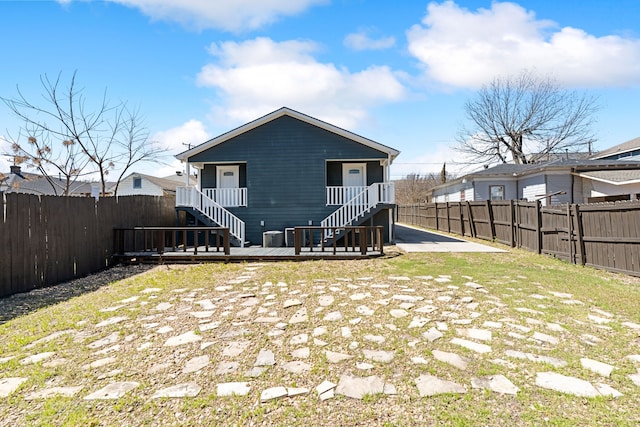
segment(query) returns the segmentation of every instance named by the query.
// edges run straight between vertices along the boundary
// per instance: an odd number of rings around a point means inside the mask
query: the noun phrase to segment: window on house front
[[[490,186],[490,199],[493,200],[504,200],[504,186],[502,185],[497,185],[495,186]]]
[[[134,177],[133,180],[133,187],[134,189],[138,189],[142,188],[142,179],[139,177]]]

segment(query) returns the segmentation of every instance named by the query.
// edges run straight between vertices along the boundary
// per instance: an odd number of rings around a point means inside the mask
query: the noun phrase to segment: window
[[[491,186],[489,187],[490,191],[490,199],[493,200],[504,200],[504,186],[502,185],[497,185],[495,186]]]
[[[136,189],[141,189],[142,187],[142,181],[141,177],[134,177],[133,180],[133,188]]]

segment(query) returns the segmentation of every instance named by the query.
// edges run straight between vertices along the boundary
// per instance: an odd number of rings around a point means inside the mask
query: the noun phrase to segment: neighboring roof
[[[632,169],[630,170],[607,170],[593,171],[578,173],[576,175],[590,179],[616,185],[620,185],[636,183],[640,183],[640,169]]]
[[[286,107],[283,107],[275,111],[248,123],[228,132],[207,141],[191,149],[185,151],[176,155],[179,160],[185,161],[192,156],[224,142],[239,135],[249,131],[269,122],[286,115],[313,125],[379,151],[386,153],[391,157],[391,162],[399,155],[399,151],[356,134]]]
[[[490,178],[520,177],[534,173],[563,170],[569,172],[574,172],[578,174],[597,172],[601,173],[610,172],[616,172],[623,176],[625,171],[630,176],[640,172],[640,162],[636,161],[606,160],[561,159],[545,163],[521,164],[500,164],[471,173],[437,186],[433,189],[441,189],[462,182],[463,180],[470,181],[475,178],[485,179]]]
[[[4,176],[0,181],[0,188],[2,191],[43,195],[61,195],[64,191],[66,183],[63,179],[52,177],[47,178],[41,175],[23,172],[18,173],[0,174]],[[84,196],[92,194],[92,183],[81,181],[77,181],[70,184],[69,195],[82,195]]]
[[[176,187],[184,186],[186,182],[186,177],[184,176],[173,175],[166,177],[157,177],[140,173],[134,172],[123,179],[123,181],[131,177],[140,177],[145,179],[160,187],[163,191],[174,192],[176,191]],[[189,180],[191,185],[195,185],[196,181],[195,177],[190,177]],[[110,188],[113,189],[113,186]]]
[[[640,150],[640,137],[633,139],[609,148],[595,154],[591,159],[601,159],[603,158],[630,152],[636,150]]]

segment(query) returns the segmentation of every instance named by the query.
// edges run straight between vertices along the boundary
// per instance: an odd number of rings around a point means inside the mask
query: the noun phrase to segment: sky
[[[468,124],[463,106],[485,84],[495,78],[530,70],[553,77],[564,89],[585,91],[597,97],[601,108],[595,117],[596,149],[603,149],[640,136],[640,0],[522,0],[515,2],[476,0],[437,1],[337,0],[112,0],[14,1],[0,0],[0,97],[15,98],[18,87],[29,100],[42,101],[42,75],[68,82],[75,71],[88,103],[99,102],[104,91],[112,102],[125,102],[141,111],[151,140],[167,148],[163,165],[136,165],[136,171],[165,177],[185,168],[171,156],[284,106],[297,110],[401,151],[391,168],[392,180],[414,173],[438,173],[446,161],[448,172],[463,174],[477,168],[452,149],[461,128]],[[0,103],[0,137],[17,134],[21,123]],[[7,171],[10,159],[0,155],[0,171]]]

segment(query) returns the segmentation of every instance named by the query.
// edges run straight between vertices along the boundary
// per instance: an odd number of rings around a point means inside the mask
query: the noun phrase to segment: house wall
[[[587,202],[588,198],[595,197],[626,195],[630,195],[630,199],[634,200],[638,198],[637,195],[640,194],[640,183],[634,183],[622,185],[614,185],[609,183],[583,178],[581,178],[583,203]]]
[[[246,234],[251,243],[258,244],[262,242],[262,232],[272,230],[283,230],[289,227],[308,225],[310,220],[314,226],[335,210],[336,206],[326,206],[327,160],[386,159],[387,154],[289,116],[283,116],[188,158],[189,162],[213,163],[217,162],[236,163],[246,162],[246,181],[248,206],[228,209],[246,223]],[[207,166],[201,172],[202,186],[215,181],[215,169]]]
[[[459,182],[447,187],[433,190],[432,196],[434,202],[440,203],[445,202],[458,202],[462,200],[461,193],[464,193],[464,201],[474,201],[474,191],[472,182]]]
[[[134,176],[130,175],[121,181],[118,187],[118,192],[117,196],[143,195],[160,196],[164,196],[163,190],[161,187],[147,180],[143,177],[141,177],[141,188],[133,188],[133,180]]]
[[[217,184],[217,165],[213,164],[205,164],[204,169],[201,173],[201,188],[216,188]],[[220,166],[231,166],[235,165],[239,166],[239,187],[243,188],[247,186],[246,179],[246,163],[225,163]]]
[[[497,185],[504,185],[504,200],[518,199],[518,188],[517,181],[512,179],[508,180],[497,178],[489,180],[474,180],[475,197],[474,199],[478,201],[490,200],[490,186]]]

